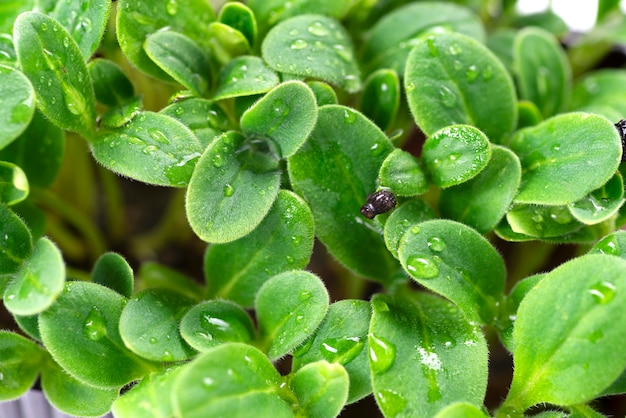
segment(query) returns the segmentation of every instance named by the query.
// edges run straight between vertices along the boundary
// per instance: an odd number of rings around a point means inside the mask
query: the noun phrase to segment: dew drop
[[[454,107],[457,102],[457,98],[455,93],[449,88],[445,86],[442,86],[439,91],[440,99],[444,106],[448,107],[449,108]]]
[[[302,240],[302,236],[296,235],[295,235],[291,237],[291,241],[294,246],[298,246],[301,244]]]
[[[47,23],[41,23],[40,27],[42,32],[46,32],[48,28],[48,27]]]
[[[291,264],[295,262],[295,260],[293,256],[291,255],[287,255],[285,258],[287,262],[287,263]]]
[[[298,298],[299,300],[304,302],[310,300],[312,296],[312,294],[310,291],[306,290],[303,290],[299,293]]]
[[[590,287],[589,292],[592,296],[595,302],[602,304],[606,304],[612,301],[614,297],[616,292],[616,288],[614,284],[606,281],[602,281],[596,283]]]
[[[610,237],[607,239],[605,239],[599,242],[596,247],[600,252],[604,254],[615,255],[619,256],[621,253],[621,249],[618,240],[614,237]]]
[[[212,159],[212,162],[215,167],[218,168],[224,165],[224,160],[221,154],[215,154]]]
[[[85,320],[83,327],[83,332],[85,336],[89,339],[93,341],[97,341],[103,338],[107,334],[105,318],[97,307],[93,307],[90,311]]]
[[[345,109],[344,112],[344,122],[350,124],[356,123],[355,122],[357,117],[355,112],[350,109]]]
[[[559,224],[567,224],[572,222],[573,218],[569,210],[565,207],[555,207],[551,208],[549,216],[551,220]]]
[[[223,190],[224,196],[226,197],[230,197],[234,194],[235,190],[235,189],[232,185],[227,183],[224,187]]]
[[[369,355],[371,368],[374,373],[381,374],[387,371],[394,363],[396,355],[396,349],[394,345],[383,338],[370,335],[369,338]]]
[[[439,252],[443,251],[446,247],[445,241],[441,238],[436,236],[434,236],[428,239],[428,246],[432,251]]]
[[[314,22],[307,28],[308,32],[316,36],[320,36],[320,37],[328,35],[329,32],[322,22],[318,21],[317,21],[315,22]]]
[[[142,150],[143,153],[148,155],[153,153],[158,150],[158,147],[154,145],[147,145],[149,146],[145,146]]]
[[[470,65],[466,71],[466,78],[469,83],[473,83],[478,77],[480,73],[475,65]]]
[[[297,39],[293,41],[290,46],[291,49],[298,50],[306,48],[308,46],[308,42],[306,40],[302,39]]]
[[[384,389],[376,393],[376,397],[381,408],[385,412],[385,416],[394,417],[399,415],[403,412],[406,407],[407,402],[405,398],[397,392],[392,390]]]
[[[290,109],[285,102],[281,99],[276,99],[272,104],[272,116],[281,118],[281,119],[285,117],[290,113]]]
[[[170,142],[162,131],[156,128],[151,128],[147,130],[152,139],[159,143],[166,144],[170,144]]]
[[[214,379],[210,377],[204,377],[202,380],[202,384],[205,388],[210,389],[214,389],[212,388],[215,383]]]
[[[458,45],[451,44],[448,49],[448,53],[453,56],[457,56],[461,54],[462,50]]]
[[[323,341],[320,347],[320,352],[325,359],[330,362],[337,362],[344,365],[352,361],[363,350],[364,342],[362,338],[358,337],[343,337],[339,338],[328,338]]]
[[[483,74],[483,78],[486,80],[492,79],[491,78],[493,74],[493,71],[491,66],[488,66],[484,69]]]
[[[406,92],[408,93],[414,90],[415,90],[416,86],[417,85],[413,82],[409,82],[406,86]]]
[[[153,337],[149,338],[149,343],[152,344],[156,344],[158,342],[157,338]]]
[[[378,143],[376,143],[370,147],[370,154],[375,157],[381,155],[384,149],[382,145]]]
[[[412,276],[417,278],[426,279],[431,279],[437,277],[439,274],[439,269],[435,263],[431,258],[417,255],[413,255],[408,257],[407,262],[407,269]]]
[[[65,37],[63,40],[63,44],[65,48],[69,47],[70,42],[68,37]]]
[[[410,229],[411,233],[415,234],[419,234],[421,230],[419,226],[415,225],[417,226],[414,226]]]

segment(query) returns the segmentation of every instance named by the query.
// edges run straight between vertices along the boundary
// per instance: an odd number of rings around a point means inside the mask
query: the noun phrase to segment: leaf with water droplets
[[[400,149],[396,149],[388,155],[381,166],[378,177],[378,182],[381,187],[389,188],[396,196],[415,196],[425,193],[428,187],[427,180],[418,160],[409,153]]]
[[[521,412],[533,405],[544,402],[562,406],[585,403],[596,397],[617,378],[626,367],[626,358],[623,354],[623,348],[626,344],[626,334],[618,324],[626,322],[626,260],[611,255],[595,254],[579,257],[561,265],[549,273],[528,293],[519,306],[514,332],[515,346],[513,383],[503,406]]]
[[[13,205],[22,201],[28,197],[29,191],[29,185],[28,180],[23,170],[18,166],[8,162],[0,161],[0,203],[8,205]]]
[[[224,243],[236,240],[248,234],[258,226],[268,213],[279,191],[280,175],[277,158],[264,141],[253,142],[247,141],[240,133],[228,132],[219,136],[209,145],[200,159],[192,176],[187,190],[186,207],[187,218],[194,232],[203,240],[214,243]]]
[[[205,149],[212,141],[216,136],[232,128],[226,114],[221,107],[212,101],[200,98],[187,98],[187,99],[176,101],[161,110],[160,113],[164,114],[178,120],[190,129],[196,136],[200,142],[202,149]]]
[[[19,398],[32,387],[39,373],[43,357],[44,351],[35,343],[15,333],[3,330],[0,330],[0,376],[0,381],[2,384],[2,389],[0,392],[0,401],[7,401]]]
[[[261,58],[253,56],[242,56],[234,59],[227,63],[220,73],[216,91],[213,96],[213,100],[220,100],[228,98],[254,95],[264,93],[275,87],[280,82],[277,74],[265,64]]]
[[[483,42],[485,37],[485,31],[479,17],[468,8],[455,4],[432,2],[412,3],[398,8],[379,19],[369,32],[363,47],[363,61],[368,72],[377,69],[392,69],[403,75],[407,57],[412,48],[420,37],[428,33],[447,32],[458,32]]]
[[[285,271],[305,268],[309,261],[313,249],[314,229],[314,221],[310,210],[302,198],[290,191],[281,190],[268,214],[258,226],[248,235],[230,243],[210,245],[205,253],[204,268],[209,297],[229,299],[247,307],[252,307],[259,288],[272,276]]]
[[[617,256],[626,259],[626,231],[620,230],[612,233],[598,241],[589,251],[590,254],[605,254]]]
[[[355,402],[371,393],[370,373],[368,359],[367,336],[369,328],[371,309],[369,302],[360,300],[343,300],[331,304],[324,319],[313,336],[294,351],[293,356],[292,370],[297,370],[307,364],[322,360],[341,364],[346,370],[350,378],[350,382],[347,403]]]
[[[205,52],[195,41],[183,34],[168,30],[166,31],[159,31],[149,35],[144,44],[144,49],[148,56],[162,69],[175,80],[198,96],[205,96],[209,91],[211,80],[211,66],[208,57]]]
[[[513,207],[507,212],[506,217],[507,221],[513,232],[539,238],[551,238],[569,234],[581,229],[584,225],[574,218],[566,206],[548,206],[538,205],[518,204]]]
[[[492,323],[497,313],[498,305],[503,295],[506,272],[503,259],[492,245],[475,230],[463,224],[452,221],[437,219],[423,222],[408,230],[401,240],[398,252],[399,259],[406,272],[420,284],[446,297],[456,304],[472,320],[481,323]],[[468,252],[468,247],[473,250]]]
[[[564,205],[578,201],[602,186],[613,177],[619,165],[622,153],[620,138],[613,124],[602,116],[583,113],[568,113],[553,117],[535,126],[519,130],[510,142],[510,147],[519,157],[522,167],[522,178],[519,192],[515,199],[517,203],[552,205]]]
[[[14,35],[16,50],[23,73],[30,79],[37,97],[37,106],[44,115],[59,127],[79,133],[88,139],[92,138],[95,128],[95,101],[93,87],[85,64],[77,45],[66,30],[55,20],[45,15],[35,12],[28,12],[21,15],[15,22]]]
[[[326,16],[309,14],[293,17],[275,26],[266,36],[262,45],[262,56],[271,68],[279,72],[306,77],[317,78],[343,88],[352,93],[361,89],[360,73],[354,55],[352,43],[348,34],[341,24],[336,20]]]
[[[91,145],[94,158],[104,166],[113,171],[132,178],[151,184],[170,186],[185,186],[189,182],[196,163],[200,157],[202,150],[199,142],[195,135],[183,124],[172,118],[163,114],[144,111],[137,113],[130,122],[116,129],[106,129],[100,132]]]
[[[581,200],[569,204],[568,207],[572,216],[584,224],[591,225],[597,224],[610,218],[618,212],[625,202],[624,195],[624,185],[622,177],[618,172],[614,176],[601,187],[595,190]]]
[[[108,106],[113,106],[122,105],[130,101],[134,96],[134,89],[132,83],[117,64],[111,61],[102,58],[98,58],[88,62],[88,70],[93,83],[96,100],[101,103]]]
[[[290,387],[298,400],[298,406],[294,411],[304,417],[333,418],[338,416],[347,400],[349,383],[349,376],[345,369],[338,363],[331,363],[324,360],[307,364],[294,373],[290,382]]]
[[[244,416],[253,411],[254,415],[262,417],[293,418],[292,403],[296,401],[291,391],[283,387],[281,377],[267,357],[260,351],[251,345],[239,343],[226,343],[215,347],[202,354],[185,366],[176,379],[172,396],[175,416],[183,416],[187,418],[199,418],[227,416]]]
[[[487,379],[487,345],[480,329],[469,323],[461,311],[445,300],[425,293],[403,293],[402,296],[375,295],[372,300],[373,313],[370,328],[369,351],[372,382],[375,399],[385,416],[431,416],[450,403],[463,401],[481,405],[486,391]]]
[[[19,71],[4,65],[0,65],[0,97],[2,97],[2,107],[0,107],[0,149],[4,148],[19,136],[28,126],[33,116],[35,105],[35,92],[31,83],[27,77]]]
[[[287,158],[294,154],[309,136],[315,125],[317,118],[317,106],[314,94],[306,84],[298,81],[290,81],[281,84],[274,88],[258,101],[243,114],[240,121],[243,133],[250,138],[265,137],[275,142],[280,150],[281,158]]]
[[[0,204],[0,291],[4,291],[4,287],[1,286],[5,278],[9,278],[9,274],[14,273],[24,260],[28,259],[32,252],[33,245],[30,231],[22,219],[4,204]]]
[[[55,361],[69,373],[79,380],[90,385],[102,388],[119,388],[130,382],[138,379],[157,368],[157,365],[140,358],[126,348],[120,336],[118,324],[126,299],[112,290],[94,283],[84,282],[68,282],[54,304],[39,315],[39,323],[42,340]]]
[[[32,315],[40,313],[52,305],[61,292],[65,281],[65,265],[60,251],[50,240],[44,237],[39,239],[35,245],[32,254],[21,266],[5,290],[4,299],[5,306],[11,313],[19,315]]]
[[[435,211],[422,200],[418,198],[406,201],[394,210],[385,223],[384,235],[385,243],[387,247],[394,257],[398,258],[398,249],[401,239],[410,228],[419,228],[416,224],[432,219],[436,217]]]
[[[259,290],[255,303],[255,308],[259,325],[260,344],[268,353],[269,359],[277,359],[291,351],[305,340],[318,326],[326,314],[329,302],[329,298],[326,288],[320,279],[313,274],[305,271],[292,271],[282,273],[271,278]]]
[[[492,141],[496,143],[506,142],[515,128],[517,117],[516,98],[512,80],[501,62],[484,46],[471,38],[455,33],[439,33],[419,38],[408,57],[405,72],[405,87],[409,106],[416,122],[426,135],[430,135],[442,128],[456,124],[467,124],[477,127]]]
[[[515,38],[513,51],[515,74],[517,78],[517,84],[521,98],[535,103],[544,117],[553,116],[563,109],[569,99],[571,87],[571,69],[566,55],[555,36],[538,27],[528,27],[519,31]]]

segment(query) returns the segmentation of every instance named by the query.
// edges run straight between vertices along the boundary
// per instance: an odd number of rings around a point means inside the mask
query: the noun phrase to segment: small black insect
[[[626,119],[622,119],[616,123],[615,126],[620,136],[622,145],[622,157],[621,162],[625,162],[626,160]]]
[[[376,215],[388,212],[396,206],[396,197],[388,190],[380,190],[368,195],[366,202],[361,208],[360,211],[362,215],[369,219],[373,219]]]

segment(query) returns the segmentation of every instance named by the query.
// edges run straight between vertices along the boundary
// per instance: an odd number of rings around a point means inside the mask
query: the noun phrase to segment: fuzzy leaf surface
[[[276,86],[280,81],[277,74],[270,68],[266,64],[261,58],[254,56],[240,56],[229,61],[220,72],[217,89],[213,97],[214,100],[219,100],[236,97],[249,96],[264,93]]]
[[[83,60],[87,61],[97,49],[103,36],[109,16],[111,6],[111,2],[107,0],[89,0],[86,2],[57,2],[51,16],[64,26],[74,39],[81,53]]]
[[[4,99],[0,111],[0,149],[4,148],[19,136],[28,126],[33,116],[35,108],[35,92],[31,83],[27,77],[19,71],[10,67],[4,65],[0,65],[0,95]]]
[[[333,418],[339,415],[347,399],[348,394],[349,378],[345,369],[339,363],[330,363],[324,360],[307,364],[294,373],[289,386],[299,400],[296,412],[304,416],[320,418]]]
[[[39,373],[43,356],[43,351],[37,344],[17,334],[4,330],[0,330],[0,372],[2,376],[2,387],[0,390],[0,401],[7,401],[15,399],[23,395],[34,383]]]

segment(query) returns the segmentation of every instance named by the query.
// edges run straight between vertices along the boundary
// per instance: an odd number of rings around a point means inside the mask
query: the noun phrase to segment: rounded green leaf
[[[474,404],[482,404],[487,384],[487,347],[485,339],[479,328],[469,323],[462,313],[448,302],[432,295],[417,293],[394,297],[378,294],[372,300],[373,313],[370,327],[369,352],[372,384],[376,401],[385,416],[432,417],[441,409],[453,402],[465,401]]]
[[[349,268],[361,275],[383,282],[390,281],[398,266],[386,249],[376,220],[367,220],[358,212],[369,194],[377,189],[376,180],[381,164],[393,148],[388,138],[371,122],[360,113],[344,106],[328,105],[319,109],[317,124],[308,140],[288,161],[289,176],[294,190],[306,200],[314,214],[316,235],[334,256]]]
[[[402,238],[406,232],[416,224],[432,219],[436,217],[435,211],[421,199],[413,199],[403,203],[393,211],[385,223],[384,235],[385,243],[387,247],[394,257],[398,258],[398,248]]]
[[[245,35],[238,30],[228,25],[218,22],[213,22],[208,25],[209,46],[212,54],[220,64],[224,65],[230,62],[237,57],[251,53],[250,46]]]
[[[110,409],[113,402],[119,395],[119,389],[105,389],[93,387],[81,382],[66,372],[52,360],[46,362],[41,375],[41,385],[47,400],[57,409],[65,413],[77,416],[100,416],[106,414]]]
[[[262,56],[271,68],[277,71],[289,74],[320,79],[329,83],[343,88],[351,93],[358,91],[361,87],[360,73],[354,56],[353,47],[349,35],[339,22],[332,18],[325,16],[312,14],[297,16],[289,19],[276,25],[266,36],[262,45]]]
[[[290,81],[281,84],[274,88],[258,101],[243,114],[240,121],[243,133],[249,138],[262,137],[270,139],[275,142],[279,149],[281,157],[286,158],[294,154],[309,136],[315,125],[317,118],[317,106],[314,94],[306,84],[298,81]]]
[[[251,319],[245,311],[238,305],[230,301],[210,300],[201,303],[190,309],[183,317],[180,324],[180,334],[190,346],[199,351],[206,351],[212,347],[228,342],[236,342],[249,343],[253,338],[255,333]]]
[[[280,376],[268,358],[253,346],[236,343],[226,343],[218,346],[202,354],[183,369],[176,379],[172,396],[175,415],[190,418],[200,418],[226,416],[236,418],[244,418],[250,416],[252,410],[255,416],[270,416],[276,418],[292,418],[293,414],[290,403],[283,399]]]
[[[28,228],[22,220],[10,209],[5,204],[0,204],[0,277],[5,274],[14,273],[24,260],[30,256],[33,248],[31,234]],[[0,286],[0,292],[5,288]]]
[[[27,127],[32,119],[35,107],[35,92],[31,83],[27,77],[19,71],[8,66],[0,65],[0,95],[3,99],[2,106],[0,110],[0,149],[2,149],[20,135]]]
[[[219,13],[218,17],[219,21],[237,30],[243,34],[251,47],[255,45],[257,34],[257,25],[255,16],[252,10],[244,4],[232,2],[224,4]]]
[[[259,57],[251,56],[242,56],[233,59],[220,71],[217,90],[213,96],[213,100],[220,100],[228,98],[254,95],[267,92],[279,83],[279,79],[276,73],[265,64]]]
[[[28,197],[29,191],[29,184],[25,173],[19,166],[5,161],[0,161],[0,203],[8,205],[13,205],[22,201]]]
[[[119,334],[118,325],[126,299],[110,289],[93,283],[83,282],[68,282],[56,302],[39,316],[40,332],[45,346],[58,364],[73,376],[84,383],[102,388],[118,388],[145,375],[152,370],[155,366],[138,357],[126,348]]]
[[[165,31],[159,31],[148,36],[144,44],[144,48],[148,56],[164,71],[183,86],[199,96],[206,95],[210,87],[211,68],[208,56],[200,46],[190,38],[183,34],[169,30]]]
[[[69,33],[55,20],[45,15],[35,12],[22,13],[15,22],[14,37],[16,50],[22,70],[32,83],[37,97],[37,106],[46,117],[63,129],[77,132],[89,139],[93,136],[95,125],[95,102],[94,93],[88,71],[77,45]]]
[[[168,80],[168,75],[150,59],[143,48],[144,42],[149,35],[165,27],[189,37],[205,50],[210,46],[211,38],[207,23],[215,19],[215,15],[210,3],[203,0],[171,0],[160,2],[156,4],[147,0],[120,0],[117,5],[117,36],[120,47],[125,56],[140,70],[156,78]]]
[[[27,316],[13,315],[13,317],[20,328],[26,335],[37,341],[41,341],[41,337],[39,331],[38,319],[38,315]]]
[[[394,121],[399,109],[400,99],[400,83],[397,71],[386,69],[382,69],[373,73],[367,78],[361,97],[361,110],[367,117],[373,121],[383,130],[388,129]]]
[[[344,368],[338,363],[330,363],[326,361],[313,362],[304,366],[294,373],[290,383],[290,387],[298,400],[298,406],[295,411],[303,416],[321,418],[333,418],[339,415],[347,399],[348,393],[349,379],[348,374]]]
[[[91,0],[87,6],[79,2],[68,1],[62,2],[57,2],[51,16],[65,27],[76,42],[84,60],[87,61],[97,49],[103,36],[108,19],[111,6],[111,2],[107,0]]]
[[[595,190],[582,199],[568,205],[570,212],[576,219],[585,224],[592,225],[605,221],[611,217],[621,208],[625,201],[624,196],[624,185],[622,177],[618,172],[611,179],[600,188]]]
[[[565,105],[569,98],[571,87],[571,69],[565,53],[555,37],[545,30],[535,27],[528,27],[521,30],[516,36],[514,46],[514,66],[521,98],[535,103],[544,117],[549,117],[559,112]]]
[[[444,217],[459,221],[472,227],[482,234],[494,229],[510,207],[514,197],[517,193],[521,179],[521,165],[516,155],[508,149],[497,145],[492,145],[492,155],[486,167],[472,179],[459,185],[442,190],[439,201],[439,206],[441,213]]]
[[[128,124],[138,115],[143,112],[143,104],[141,98],[137,97],[132,99],[128,102],[114,107],[100,116],[99,123],[100,131],[104,131],[107,128],[115,129],[120,128]]]
[[[514,374],[511,389],[503,407],[521,411],[541,401],[558,405],[571,405],[590,401],[615,380],[626,366],[626,359],[622,349],[626,344],[626,335],[621,327],[614,325],[626,322],[626,312],[623,308],[626,303],[626,260],[609,255],[586,255],[567,262],[546,275],[543,280],[529,292],[521,303],[517,315],[514,333],[516,348],[514,359]]]
[[[517,116],[516,99],[512,80],[500,61],[485,47],[473,39],[454,33],[439,33],[419,39],[409,54],[405,71],[405,87],[409,106],[416,122],[425,134],[430,135],[436,131],[449,125],[460,124],[473,125],[482,131],[488,138],[496,143],[500,143],[508,139],[516,124]]]
[[[580,109],[592,105],[598,105],[609,106],[623,115],[626,111],[626,102],[625,98],[626,90],[626,72],[622,69],[601,69],[603,70],[593,71],[586,74],[575,83],[572,93],[571,109]]]
[[[132,83],[117,64],[111,61],[101,58],[97,58],[88,63],[88,68],[93,84],[96,100],[104,105],[111,106],[121,105],[130,101],[134,96],[134,89]]]
[[[95,159],[110,170],[140,181],[152,184],[170,186],[183,186],[187,185],[202,150],[198,140],[189,129],[176,120],[165,115],[146,111],[137,113],[130,122],[116,129],[103,130],[91,144],[93,154]]]
[[[469,125],[454,125],[442,129],[432,134],[425,142],[422,151],[422,160],[433,183],[443,188],[453,186],[469,180],[475,176],[486,167],[491,157],[491,150],[489,139],[479,130]]]
[[[368,70],[379,69],[393,69],[399,74],[404,74],[405,64],[410,51],[420,37],[427,33],[435,33],[443,31],[458,32],[482,42],[485,37],[485,31],[479,17],[468,8],[453,4],[432,1],[407,4],[381,17],[369,32],[363,48],[363,60]]]
[[[8,331],[0,330],[0,376],[2,376],[2,386],[0,389],[0,401],[7,401],[18,398],[31,388],[39,374],[43,352],[41,348],[33,342],[17,334]]]
[[[550,205],[565,205],[581,199],[608,181],[616,172],[622,153],[620,138],[613,124],[602,116],[582,113],[570,113],[556,116],[535,126],[518,131],[511,141],[510,147],[519,157],[522,167],[522,179],[519,193],[514,200],[518,203],[524,203]]]
[[[260,24],[264,28],[275,25],[278,22],[297,15],[314,13],[333,17],[338,19],[342,19],[349,12],[351,8],[358,0],[297,0],[287,3],[283,0],[249,0],[248,5],[254,12]]]
[[[216,138],[209,146],[200,159],[189,183],[186,198],[186,212],[189,223],[196,234],[205,242],[222,243],[233,241],[246,235],[259,225],[270,209],[278,193],[280,178],[276,158],[265,149],[256,149],[254,144],[245,141],[243,136],[235,132],[228,132]]]
[[[497,313],[497,308],[503,295],[506,272],[503,259],[487,240],[470,227],[453,221],[437,219],[423,222],[410,228],[401,240],[398,252],[399,259],[406,272],[420,284],[446,297],[456,304],[471,320],[483,323],[492,323]]]
[[[329,302],[329,296],[323,283],[317,276],[305,271],[293,271],[282,273],[273,277],[262,286],[257,295],[255,306],[262,344],[267,350],[270,359],[276,359],[286,354],[303,342],[316,328],[325,316]]]
[[[557,237],[571,233],[583,227],[583,224],[577,221],[572,215],[566,206],[550,206],[519,204],[510,209],[506,215],[507,221],[511,228],[514,232],[536,237],[544,238]]]
[[[137,277],[137,289],[157,288],[169,290],[183,295],[192,300],[197,301],[202,300],[205,293],[204,288],[193,279],[177,271],[154,262],[146,262],[141,265]]]
[[[24,262],[16,273],[13,281],[6,287],[4,298],[6,307],[11,313],[19,315],[33,315],[42,312],[52,305],[61,292],[65,281],[65,265],[59,249],[48,239],[44,237],[39,239],[35,245],[31,256]]]
[[[297,370],[307,364],[322,360],[340,364],[344,367],[350,378],[347,403],[355,402],[371,393],[370,373],[368,360],[367,337],[371,313],[371,307],[369,302],[360,300],[342,300],[330,305],[327,314],[314,335],[293,353],[292,370]]]
[[[321,106],[329,104],[338,104],[338,100],[337,96],[335,92],[331,86],[324,82],[312,80],[311,81],[307,81],[307,85],[311,88],[315,96],[318,106]]]
[[[260,287],[272,276],[288,270],[305,268],[310,259],[313,247],[314,233],[314,221],[310,210],[304,201],[292,192],[281,190],[269,213],[251,233],[235,241],[224,244],[213,244],[208,247],[204,261],[204,268],[209,297],[229,299],[247,307],[253,306],[256,295]]]
[[[159,111],[163,114],[178,120],[190,129],[196,136],[200,142],[202,149],[205,149],[212,141],[217,136],[230,128],[230,123],[226,114],[218,105],[211,101],[199,98],[190,98],[177,101]]]
[[[93,282],[100,284],[109,288],[128,298],[133,294],[134,278],[133,270],[125,259],[119,254],[112,252],[108,252],[99,257],[94,266],[91,275]]]
[[[456,402],[446,407],[437,413],[436,418],[488,418],[489,416],[482,409],[477,406],[473,404],[465,402]]]
[[[626,259],[626,231],[620,230],[612,233],[598,241],[589,251],[590,254],[603,254],[614,255]]]

